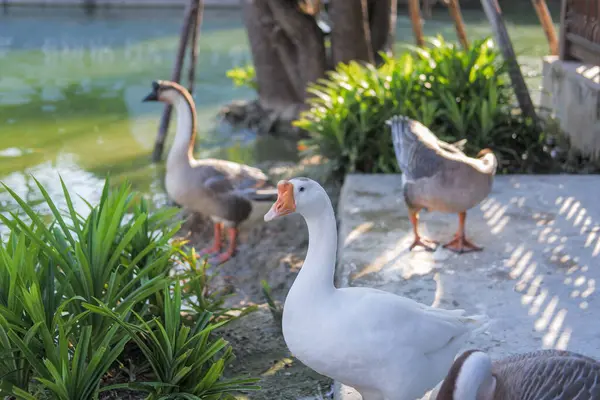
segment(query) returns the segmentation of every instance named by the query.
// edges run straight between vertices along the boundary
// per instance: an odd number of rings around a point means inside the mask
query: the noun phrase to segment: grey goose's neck
[[[493,400],[496,386],[496,379],[492,373],[492,362],[490,358],[486,353],[476,350],[469,350],[460,355],[454,362],[439,391],[437,396],[437,400]]]
[[[184,91],[178,91],[178,95],[172,104],[177,115],[177,123],[175,139],[167,158],[167,166],[174,166],[183,162],[188,165],[195,160],[193,154],[197,128],[197,118],[195,108],[195,104],[190,94]]]

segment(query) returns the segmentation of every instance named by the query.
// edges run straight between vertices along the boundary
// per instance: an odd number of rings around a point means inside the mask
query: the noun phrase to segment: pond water
[[[150,157],[163,105],[141,102],[153,79],[166,79],[170,77],[182,16],[182,10],[99,10],[91,16],[79,9],[26,8],[0,9],[0,179],[32,204],[38,203],[39,196],[30,174],[41,181],[53,196],[60,197],[59,173],[72,191],[93,202],[98,195],[104,178],[109,173],[116,183],[126,179],[157,202],[165,201],[162,164],[151,164]],[[253,94],[249,89],[234,88],[224,71],[246,63],[250,56],[241,14],[238,10],[209,10],[205,11],[200,42],[200,57],[195,94],[199,123],[200,142],[196,153],[198,157],[213,156],[251,163],[269,160],[295,160],[295,146],[268,139],[257,138],[250,132],[234,132],[219,124],[216,117],[220,107],[232,100],[252,98]],[[540,57],[548,52],[547,42],[529,1],[517,8],[505,11],[511,35],[534,90],[539,84]],[[434,11],[434,19],[424,22],[427,36],[439,33],[455,39],[454,28],[444,9]],[[466,10],[464,14],[470,38],[491,34],[488,24],[481,10]],[[398,18],[397,41],[413,41],[410,23],[404,12]],[[7,193],[0,189],[0,212],[15,205]],[[553,18],[558,21],[558,6],[552,6]],[[175,123],[168,137],[172,140]]]

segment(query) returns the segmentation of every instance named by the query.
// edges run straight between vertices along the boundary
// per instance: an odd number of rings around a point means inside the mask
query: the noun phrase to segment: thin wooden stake
[[[558,55],[559,48],[556,31],[549,11],[545,0],[531,0],[542,25],[542,26],[548,40],[551,53],[551,55]]]
[[[459,3],[459,0],[449,0],[448,6],[450,14],[454,22],[457,33],[458,38],[460,42],[465,49],[468,49],[469,45],[466,32],[465,25],[463,20],[461,11]]]
[[[192,34],[190,43],[191,51],[191,56],[188,74],[188,89],[191,94],[193,93],[195,81],[195,74],[199,50],[199,46],[198,42],[199,40],[203,16],[204,6],[204,0],[194,0],[195,4],[195,13],[192,14],[192,27],[191,25]]]
[[[525,81],[519,65],[503,19],[500,7],[497,0],[481,0],[482,5],[496,38],[497,43],[502,52],[508,67],[508,71],[519,105],[524,116],[531,118],[534,124],[539,128],[539,121]]]
[[[187,6],[184,15],[184,19],[180,35],[180,39],[174,67],[172,73],[171,81],[179,83],[181,76],[181,71],[183,66],[190,30],[190,26],[192,22],[192,12],[194,8],[192,0]],[[166,105],[162,115],[152,157],[152,162],[157,162],[161,159],[167,132],[168,131],[172,109],[172,105]]]
[[[567,10],[567,0],[562,0],[561,5],[560,28],[560,33],[559,56],[560,61],[566,61],[571,58],[569,56],[568,42],[566,39],[566,22]]]
[[[424,46],[423,29],[422,30],[421,16],[419,4],[419,0],[409,0],[409,12],[412,24],[413,31],[414,33],[417,46],[421,47]]]

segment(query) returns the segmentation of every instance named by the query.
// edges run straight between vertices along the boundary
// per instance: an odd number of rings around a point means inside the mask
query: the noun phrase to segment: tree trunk
[[[279,111],[303,104],[306,97],[306,85],[324,76],[326,65],[325,45],[322,34],[313,17],[303,14],[294,1],[268,0],[244,0],[244,17],[249,39],[256,75],[261,106],[266,109]]]
[[[383,61],[377,52],[382,51],[389,54],[395,39],[396,14],[397,0],[331,0],[328,9],[329,18],[332,26],[331,37],[331,55],[326,52],[324,35],[314,16],[322,9],[320,1],[286,0],[242,0],[245,23],[249,40],[256,76],[261,114],[259,119],[266,120],[266,131],[270,131],[281,122],[294,120],[301,109],[306,108],[307,85],[323,77],[327,69],[341,62],[356,60],[372,63]]]
[[[374,54],[374,59],[376,64],[381,64],[382,59],[378,52],[383,52],[391,56],[393,45],[395,41],[397,9],[397,0],[369,0],[368,5],[368,12],[370,32],[372,50]]]
[[[273,41],[290,75],[295,77],[296,89],[301,100],[304,101],[306,94],[306,86],[324,76],[327,64],[324,38],[322,33],[313,17],[302,13],[295,4],[279,0],[269,0],[270,7],[279,26],[273,33]]]
[[[278,109],[281,105],[297,103],[301,101],[294,82],[294,76],[289,76],[281,59],[278,51],[273,45],[271,41],[273,33],[278,27],[274,20],[267,0],[243,0],[243,7],[244,19],[248,35],[253,61],[255,68],[259,99],[262,107],[266,109]]]
[[[347,63],[352,60],[356,60],[374,63],[373,49],[371,43],[371,36],[369,27],[368,10],[367,0],[331,0],[329,8],[330,16],[333,26],[331,38],[332,44],[332,55],[334,66],[341,62]]]

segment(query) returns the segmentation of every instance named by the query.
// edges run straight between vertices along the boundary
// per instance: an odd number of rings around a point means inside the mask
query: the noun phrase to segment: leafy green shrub
[[[252,64],[248,64],[241,67],[236,67],[231,69],[226,72],[226,76],[232,80],[235,86],[239,87],[246,86],[254,90],[258,90],[258,85],[256,79],[256,74],[254,66]]]
[[[428,40],[429,46],[424,48],[413,48],[396,59],[387,58],[380,68],[353,62],[341,64],[325,78],[307,88],[313,95],[309,100],[309,109],[302,113],[295,125],[309,132],[310,137],[303,142],[306,156],[321,155],[331,164],[335,173],[360,172],[398,172],[389,130],[384,122],[395,114],[402,114],[419,121],[430,128],[440,139],[451,142],[467,139],[466,154],[475,155],[482,147],[491,147],[500,160],[500,172],[527,171],[549,160],[542,150],[542,137],[532,123],[515,112],[512,91],[501,56],[490,39],[476,40],[467,51],[438,37]]]

